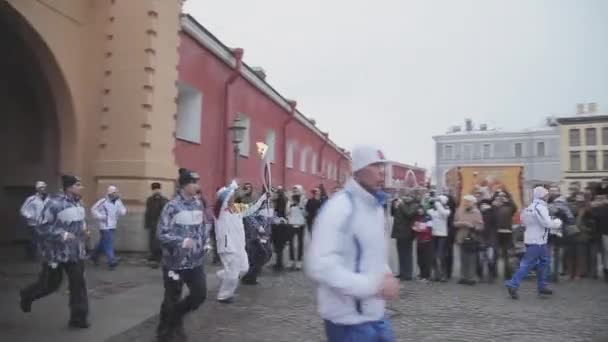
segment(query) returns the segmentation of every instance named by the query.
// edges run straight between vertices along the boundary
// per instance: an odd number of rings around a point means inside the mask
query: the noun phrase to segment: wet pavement
[[[598,280],[584,280],[576,282],[564,281],[554,286],[556,293],[551,299],[540,299],[534,291],[535,283],[527,280],[522,287],[519,302],[509,299],[505,290],[499,283],[464,286],[452,282],[445,284],[434,283],[404,282],[399,300],[389,304],[388,314],[392,319],[398,341],[547,341],[555,342],[590,341],[608,341],[608,284]],[[240,286],[238,301],[228,306],[215,302],[216,288],[209,289],[209,300],[186,320],[190,341],[220,341],[224,342],[255,341],[324,341],[321,321],[316,314],[313,284],[299,272],[288,272],[278,275],[267,269],[260,285],[253,287]],[[153,341],[157,317],[155,317],[109,340],[113,342],[128,342]]]

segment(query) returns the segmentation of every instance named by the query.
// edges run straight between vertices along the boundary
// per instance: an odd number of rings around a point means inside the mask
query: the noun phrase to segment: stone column
[[[175,128],[177,87],[176,89],[181,5],[181,0],[109,0],[109,15],[105,32],[103,96],[100,116],[97,160],[94,164],[97,196],[103,196],[108,185],[116,185],[120,190],[129,213],[121,222],[118,228],[116,246],[118,250],[147,251],[147,233],[143,227],[143,212],[146,198],[149,194],[150,184],[155,181],[161,182],[166,196],[173,195],[177,169],[173,152]]]

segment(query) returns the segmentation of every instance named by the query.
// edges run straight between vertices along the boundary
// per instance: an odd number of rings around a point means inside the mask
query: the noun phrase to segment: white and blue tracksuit
[[[28,251],[34,255],[37,248],[36,229],[35,229],[43,209],[46,204],[49,200],[49,196],[38,194],[34,194],[26,199],[22,206],[20,210],[21,216],[26,220],[27,224],[30,229],[31,239]]]
[[[326,334],[330,342],[347,341],[394,341],[391,325],[385,318],[385,300],[378,295],[383,277],[390,272],[387,262],[387,247],[384,230],[385,222],[383,203],[376,197],[361,187],[355,180],[351,179],[346,185],[344,191],[333,196],[325,205],[316,220],[312,232],[312,239],[305,260],[305,269],[308,275],[319,284],[317,293],[319,313],[325,321]]]
[[[91,211],[94,218],[98,220],[100,233],[100,240],[93,254],[93,259],[95,259],[102,253],[106,254],[107,263],[111,266],[115,264],[114,257],[114,243],[115,233],[119,217],[126,215],[127,211],[121,200],[117,199],[113,200],[107,197],[101,199],[92,207]]]
[[[545,289],[550,263],[550,254],[547,245],[547,240],[551,230],[556,230],[560,228],[562,223],[559,219],[552,219],[549,214],[547,203],[541,199],[536,199],[521,213],[521,220],[525,227],[524,240],[526,247],[526,252],[520,263],[520,267],[511,279],[504,284],[509,288],[518,289],[522,280],[526,277],[530,269],[536,268],[537,276],[537,290]]]
[[[203,265],[206,239],[204,208],[202,202],[193,197],[189,199],[180,193],[165,205],[160,217],[157,229],[157,235],[162,251],[162,269],[165,292],[163,302],[161,306],[159,329],[166,327],[176,327],[183,325],[183,317],[188,313],[195,310],[205,301],[207,288],[206,283],[206,278]],[[182,289],[185,284],[189,288],[189,295],[182,298]],[[185,239],[190,239],[194,242],[191,248],[187,248],[184,244]]]
[[[85,244],[85,210],[78,198],[61,193],[51,198],[45,205],[40,215],[36,228],[38,239],[38,249],[43,262],[41,272],[37,281],[22,290],[21,295],[22,301],[31,303],[52,293],[59,289],[65,271],[69,282],[70,309],[71,315],[69,319],[73,322],[85,322],[88,314],[88,298],[84,273],[84,261],[86,257]],[[68,233],[74,236],[67,238]]]

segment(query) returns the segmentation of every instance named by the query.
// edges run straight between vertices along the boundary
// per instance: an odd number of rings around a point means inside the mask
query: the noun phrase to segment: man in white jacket
[[[41,213],[44,207],[49,202],[47,191],[47,187],[46,183],[42,181],[38,181],[35,185],[35,194],[27,198],[20,210],[21,215],[25,219],[28,226],[31,239],[29,244],[26,247],[26,252],[29,258],[34,259],[36,254],[36,233],[35,229]]]
[[[550,231],[559,229],[562,225],[562,221],[556,218],[552,219],[549,214],[547,203],[549,193],[544,187],[536,187],[534,190],[534,200],[521,214],[521,221],[525,227],[524,238],[526,249],[525,255],[522,259],[518,270],[510,280],[504,283],[512,299],[518,299],[518,289],[522,280],[526,277],[530,269],[536,268],[537,278],[537,290],[540,295],[550,295],[554,292],[548,288],[546,284],[546,279],[549,272],[550,256],[547,245],[547,241]]]
[[[107,196],[101,199],[92,207],[91,211],[94,218],[99,221],[100,238],[99,242],[92,256],[92,260],[96,263],[100,253],[104,253],[106,257],[106,260],[110,269],[114,269],[117,265],[114,256],[114,239],[119,217],[125,216],[127,211],[120,198],[118,190],[115,186],[109,186],[107,192]]]
[[[308,275],[319,284],[318,293],[318,304],[320,315],[324,320],[328,342],[355,341],[361,342],[372,341],[394,341],[391,324],[385,317],[385,300],[397,299],[399,287],[387,264],[387,246],[384,232],[385,218],[383,205],[386,197],[382,190],[384,183],[384,165],[386,161],[380,149],[369,146],[363,146],[353,150],[352,161],[354,178],[348,181],[344,190],[334,195],[325,205],[315,222],[308,252],[305,258],[305,269]]]

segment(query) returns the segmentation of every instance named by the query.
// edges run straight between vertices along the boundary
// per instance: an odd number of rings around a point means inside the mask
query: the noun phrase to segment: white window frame
[[[463,144],[462,147],[462,158],[465,160],[471,160],[473,159],[474,151],[474,145],[472,144]],[[468,155],[466,152],[468,147]]]
[[[275,161],[276,153],[275,154],[276,148],[276,133],[273,129],[268,129],[266,135],[266,140],[265,142],[267,146],[268,144],[268,149],[267,153],[269,154],[268,157],[268,161],[272,163],[276,162]]]
[[[524,143],[522,142],[515,142],[513,145],[513,156],[516,158],[523,158],[524,156]],[[517,152],[517,145],[520,145],[521,147],[521,153],[518,157]],[[482,154],[483,156],[483,152],[482,150]]]
[[[311,161],[311,173],[313,174],[317,174],[318,172],[318,157],[317,153],[313,152],[312,154]]]
[[[482,143],[481,150],[481,155],[482,159],[489,159],[493,158],[493,144],[491,143]],[[484,154],[484,148],[485,146],[489,146],[489,156],[486,157]]]
[[[304,173],[308,172],[307,171],[308,154],[310,149],[311,148],[306,147],[302,149],[300,153],[300,165],[299,170]]]
[[[535,144],[535,156],[540,157],[546,157],[547,155],[547,143],[544,141],[537,141]],[[539,150],[539,144],[541,144],[542,142],[544,151],[543,155],[540,155]]]
[[[447,145],[443,145],[442,151],[443,159],[446,160],[451,160],[455,159],[455,146],[452,144],[445,144]],[[451,147],[451,155],[448,156],[447,150],[449,146],[450,149]]]
[[[196,144],[201,144],[201,131],[203,96],[202,92],[192,86],[180,82],[178,83],[177,112],[175,138],[181,140]]]
[[[287,151],[286,158],[286,167],[292,169],[294,168],[294,159],[295,151],[297,147],[297,142],[294,140],[289,140],[286,147]]]
[[[240,156],[245,157],[249,157],[250,151],[251,119],[245,114],[241,113],[237,113],[237,117],[242,121],[242,123],[246,128],[243,134],[243,141],[239,145],[240,152]]]

